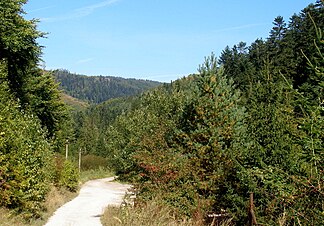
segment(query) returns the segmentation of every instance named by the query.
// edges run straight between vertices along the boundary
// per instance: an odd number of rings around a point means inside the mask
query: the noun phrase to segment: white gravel
[[[117,182],[112,182],[116,177],[107,178],[89,181],[84,184],[81,189],[78,196],[58,209],[45,225],[46,226],[101,226],[100,218],[103,213],[105,209],[108,205],[116,205],[118,206],[122,203],[124,195],[131,186],[126,184],[121,184]]]

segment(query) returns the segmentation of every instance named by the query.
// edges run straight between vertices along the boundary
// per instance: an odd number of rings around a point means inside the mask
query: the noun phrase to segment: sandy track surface
[[[114,177],[88,181],[82,187],[77,197],[71,201],[60,207],[48,221],[45,226],[101,226],[100,217],[108,205],[120,205],[126,192],[131,186],[125,184],[121,184],[117,182],[113,182]]]

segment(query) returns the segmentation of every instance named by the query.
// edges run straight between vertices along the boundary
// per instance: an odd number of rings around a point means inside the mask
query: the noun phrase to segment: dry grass
[[[160,225],[177,226],[189,226],[196,225],[190,220],[176,220],[170,212],[167,207],[163,207],[155,202],[153,201],[142,208],[136,207],[113,207],[111,206],[107,208],[104,214],[101,219],[102,224],[105,226],[116,226],[120,225],[129,226],[156,226]]]
[[[150,201],[144,206],[139,207],[125,206],[121,207],[109,206],[105,211],[102,217],[101,216],[101,221],[104,226],[201,226],[205,225],[212,226],[234,226],[232,219],[228,219],[218,223],[215,220],[207,223],[202,219],[195,219],[197,220],[182,218],[184,219],[177,219],[172,213],[168,207],[161,205],[158,199],[156,200]]]

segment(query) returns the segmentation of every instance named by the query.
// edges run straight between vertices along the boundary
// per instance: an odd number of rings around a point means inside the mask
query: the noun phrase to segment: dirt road
[[[117,182],[113,182],[114,176],[109,178],[101,179],[89,181],[83,185],[78,196],[76,198],[59,208],[49,220],[45,226],[101,226],[100,217],[104,210],[108,205],[120,205],[126,192],[131,186],[129,185],[121,184]]]

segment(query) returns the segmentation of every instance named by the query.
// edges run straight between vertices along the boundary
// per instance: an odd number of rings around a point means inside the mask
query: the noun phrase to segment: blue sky
[[[309,0],[271,0],[264,1],[256,0],[126,0],[30,0],[24,8],[27,13],[26,18],[32,18],[41,19],[37,29],[48,33],[47,39],[40,39],[39,43],[45,47],[43,57],[47,69],[56,69],[63,68],[75,73],[90,75],[106,75],[130,78],[147,79],[168,82],[195,72],[206,56],[213,52],[218,56],[226,45],[232,46],[242,41],[249,44],[258,38],[266,38],[271,30],[274,18],[280,14],[288,22],[293,13],[298,13],[309,4],[316,2]]]

